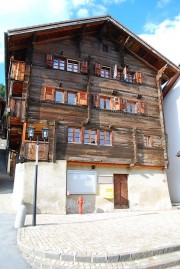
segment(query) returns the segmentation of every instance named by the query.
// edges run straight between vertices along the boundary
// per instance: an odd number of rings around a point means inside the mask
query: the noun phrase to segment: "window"
[[[97,139],[97,131],[95,130],[85,129],[84,132],[84,143],[96,144],[97,142],[96,143]]]
[[[68,142],[73,142],[80,143],[81,142],[80,139],[80,128],[68,128]]]
[[[76,95],[77,97],[76,93],[68,93],[67,98],[68,96],[67,101],[68,104],[76,105],[77,102]]]
[[[108,131],[100,131],[100,142],[99,140],[100,145],[111,145],[111,141],[110,132]]]
[[[110,109],[110,98],[102,97],[100,97],[100,108],[103,109]]]
[[[65,59],[59,58],[54,58],[53,63],[53,67],[54,69],[65,70]]]
[[[108,67],[101,67],[101,77],[108,78],[110,78],[110,68]]]
[[[117,79],[121,80],[122,82],[124,79],[123,70],[118,69],[117,72]]]
[[[55,102],[64,103],[64,92],[63,91],[55,90]]]
[[[153,145],[153,141],[151,136],[144,136],[144,146],[147,147],[152,147]]]
[[[134,83],[134,73],[128,72],[124,75],[124,80],[131,83]]]
[[[80,143],[89,144],[93,144],[98,145],[96,144],[102,145],[112,146],[112,141],[113,133],[110,131],[102,131],[94,129],[90,129],[78,128],[69,127],[68,130],[68,142],[71,143]]]
[[[68,60],[67,65],[67,71],[76,72],[76,73],[79,72],[79,62],[71,60]]]
[[[130,101],[128,100],[126,104],[126,110],[127,112],[136,113],[136,102]]]
[[[108,52],[109,50],[108,45],[104,44],[102,46],[102,51],[104,52]]]

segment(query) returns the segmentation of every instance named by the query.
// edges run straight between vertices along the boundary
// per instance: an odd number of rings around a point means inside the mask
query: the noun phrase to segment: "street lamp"
[[[34,183],[34,187],[33,204],[33,213],[32,226],[36,226],[36,212],[37,194],[37,186],[38,168],[38,155],[39,141],[39,137],[37,137],[36,142],[36,157],[35,166]],[[31,142],[34,136],[35,127],[32,125],[30,125],[27,130],[28,132],[28,136],[30,140]],[[42,137],[44,141],[48,138],[48,127],[44,126],[41,131],[42,133]]]

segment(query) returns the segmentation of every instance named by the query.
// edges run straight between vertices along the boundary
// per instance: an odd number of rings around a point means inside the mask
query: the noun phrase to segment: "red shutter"
[[[46,67],[52,68],[53,66],[53,55],[51,54],[46,54]]]
[[[138,105],[138,112],[142,114],[146,113],[145,112],[145,103],[143,102],[139,102]]]
[[[98,107],[99,107],[100,103],[100,99],[99,95],[93,95],[93,106]]]
[[[54,101],[54,88],[47,86],[45,88],[44,94],[44,98],[45,100]]]
[[[88,62],[84,60],[81,62],[81,68],[80,69],[81,73],[88,73]]]
[[[11,65],[11,70],[10,77],[13,79],[15,79],[16,75],[17,68],[18,66],[18,62],[12,62]]]
[[[78,92],[78,104],[81,105],[85,105],[86,107],[87,103],[87,92]]]
[[[13,61],[15,62],[12,62],[11,66],[11,70],[10,77],[15,80],[18,80],[23,81],[24,79],[25,67],[25,63],[23,62]]]
[[[95,63],[95,75],[100,76],[101,76],[101,64],[99,63]]]
[[[136,83],[141,84],[142,84],[142,73],[140,71],[136,71],[135,77],[136,79]]]
[[[17,80],[23,81],[24,80],[25,68],[25,63],[19,63],[18,69]]]
[[[120,110],[126,110],[126,100],[122,98],[120,98]]]
[[[111,109],[114,110],[119,110],[120,108],[120,101],[119,97],[112,97],[111,100]]]

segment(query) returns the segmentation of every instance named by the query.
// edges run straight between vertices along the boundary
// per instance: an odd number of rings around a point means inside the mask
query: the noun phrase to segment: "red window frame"
[[[84,129],[84,144],[97,144],[97,130],[91,129]]]
[[[102,145],[111,146],[112,144],[112,135],[111,131],[104,131],[100,130],[99,133],[99,144]]]
[[[79,128],[69,127],[68,130],[68,142],[71,143],[81,143],[81,129]]]
[[[101,109],[106,109],[110,110],[110,98],[102,96],[100,96],[99,104],[100,108]]]
[[[144,146],[147,147],[152,147],[153,145],[153,143],[152,136],[144,135],[143,139],[144,141]]]
[[[66,68],[66,60],[62,58],[54,57],[53,60],[53,69],[65,70]],[[57,64],[55,64],[56,61]]]
[[[80,71],[80,63],[77,61],[69,59],[67,59],[67,71],[72,72],[79,73]]]
[[[134,101],[127,100],[126,105],[126,111],[132,113],[137,113],[136,108],[136,102]]]
[[[102,66],[101,67],[101,77],[106,78],[110,78],[111,76],[111,68],[110,67]]]

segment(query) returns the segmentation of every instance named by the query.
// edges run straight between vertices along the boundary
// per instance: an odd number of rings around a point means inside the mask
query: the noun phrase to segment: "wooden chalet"
[[[8,120],[8,130],[9,148],[16,151],[22,164],[17,165],[30,168],[35,157],[35,141],[37,136],[41,139],[41,129],[45,126],[49,128],[49,137],[47,142],[40,141],[39,160],[41,160],[41,172],[46,174],[48,169],[56,164],[65,163],[63,176],[53,183],[53,179],[57,174],[53,171],[50,178],[46,178],[47,187],[52,182],[51,189],[55,185],[64,201],[59,205],[60,211],[52,209],[53,212],[77,213],[77,196],[83,195],[85,212],[96,212],[111,211],[117,208],[146,209],[160,209],[169,208],[169,197],[165,169],[167,165],[167,154],[162,105],[161,86],[178,72],[178,67],[117,21],[109,16],[104,16],[78,20],[61,22],[11,30],[5,33],[6,79],[9,115]],[[27,129],[31,124],[35,127],[35,134],[34,141],[28,140]],[[51,212],[49,208],[44,209],[39,200],[39,206],[41,212]],[[24,196],[24,203],[30,203]],[[61,189],[63,183],[63,192]]]

